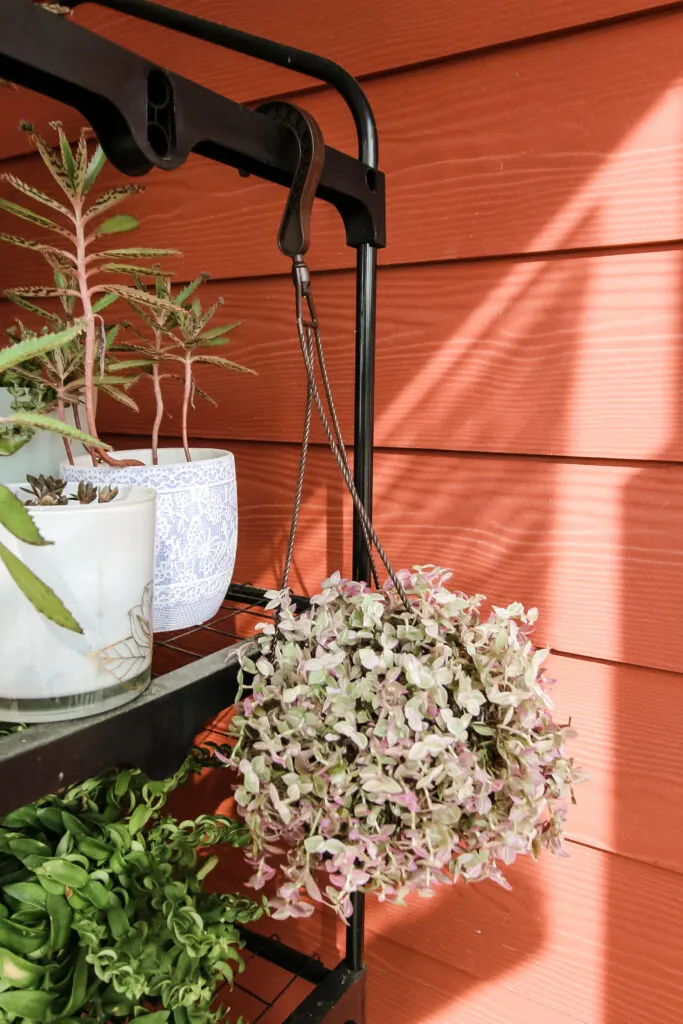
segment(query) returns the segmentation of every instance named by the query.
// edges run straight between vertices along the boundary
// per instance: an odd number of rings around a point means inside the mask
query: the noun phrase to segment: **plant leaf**
[[[95,232],[96,236],[127,232],[136,229],[139,225],[137,219],[128,214],[120,214],[112,217],[100,224]]]
[[[206,355],[199,353],[193,357],[192,362],[197,363],[214,365],[240,372],[256,375],[255,371],[242,365],[218,356]]]
[[[207,273],[203,273],[184,287],[178,294],[175,299],[175,300],[178,305],[182,305],[196,290],[200,286],[205,283],[210,279],[210,275]]]
[[[159,272],[159,266],[139,266],[132,264],[114,262],[102,264],[99,269],[106,272],[124,274],[156,277]]]
[[[29,301],[22,296],[18,295],[11,289],[5,292],[5,296],[17,306],[43,318],[49,323],[53,324],[56,327],[60,327],[63,323],[62,319],[59,315],[45,309]]]
[[[83,188],[83,194],[87,193],[95,182],[106,163],[106,157],[100,144],[98,144],[89,162],[86,173]],[[138,186],[131,186],[131,188],[137,190]]]
[[[120,259],[126,259],[130,258],[139,259],[149,259],[171,257],[179,257],[183,254],[179,250],[144,247],[125,247],[123,248],[113,249],[100,252],[97,254],[97,258]],[[156,274],[160,273],[157,269]]]
[[[121,186],[104,192],[95,200],[89,208],[85,220],[87,221],[102,214],[128,197],[140,193],[144,191],[144,187],[139,184]]]
[[[59,298],[65,296],[79,297],[79,292],[72,289],[56,287],[42,286],[29,286],[9,289],[4,293],[13,302],[15,297],[24,298]]]
[[[0,179],[8,183],[15,189],[27,197],[33,200],[49,207],[66,217],[71,217],[69,210],[62,204],[52,197],[20,179],[11,173],[5,173],[0,175]]]
[[[44,429],[58,434],[71,440],[78,441],[87,446],[105,450],[111,450],[111,446],[99,439],[93,437],[71,425],[55,418],[37,413],[24,411],[11,414],[8,418],[9,422],[35,429]]]
[[[119,296],[115,294],[105,294],[92,305],[93,312],[98,313],[107,308],[119,299]]]
[[[73,194],[71,184],[65,171],[62,162],[58,157],[56,153],[42,137],[35,130],[32,125],[24,123],[21,127],[27,134],[32,143],[36,146],[45,165],[57,183],[67,196],[71,199]]]
[[[53,543],[43,538],[33,519],[21,501],[5,486],[0,484],[0,524],[15,537],[23,542],[37,546],[44,546]]]
[[[139,413],[139,407],[135,401],[128,395],[126,393],[108,385],[99,385],[100,389],[112,399],[129,408],[134,412]]]
[[[11,577],[26,597],[40,614],[62,627],[78,633],[83,633],[82,629],[57,595],[45,584],[6,547],[0,542],[0,559],[4,564]],[[0,1009],[8,1009],[1,1003],[2,996],[0,993]],[[27,1012],[21,1014],[35,1020]]]
[[[0,1008],[12,1018],[17,1017],[26,1019],[35,1022],[43,1022],[48,1020],[54,995],[48,992],[36,990],[24,990],[22,991],[9,991],[0,993]]]
[[[54,254],[64,260],[65,256],[62,250],[50,245],[30,240],[3,232],[0,235],[0,240],[17,247],[34,250],[43,253]]]
[[[45,217],[38,213],[4,198],[0,198],[0,209],[10,214],[44,229],[48,230],[71,237],[71,233],[49,218]]]
[[[242,325],[245,321],[238,321],[231,324],[212,328],[207,331],[203,332],[200,336],[202,340],[212,340],[220,337],[226,333]]]
[[[59,332],[27,338],[8,347],[0,350],[0,374],[27,360],[39,357],[55,349],[60,348],[76,339],[83,331],[83,327],[79,324]]]
[[[108,291],[113,292],[125,298],[156,309],[165,310],[182,315],[182,311],[171,301],[126,285],[113,284],[107,286]]]

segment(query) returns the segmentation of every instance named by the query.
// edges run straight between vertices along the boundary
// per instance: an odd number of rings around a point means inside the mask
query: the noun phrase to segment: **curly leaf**
[[[55,996],[48,992],[36,990],[25,990],[23,991],[9,991],[0,993],[0,1009],[12,1017],[18,1017],[41,1024],[49,1019],[51,1007]]]
[[[44,583],[7,548],[0,542],[0,559],[16,584],[38,612],[58,625],[77,633],[83,633],[83,630],[58,596]]]
[[[139,413],[139,406],[130,396],[116,388],[105,385],[100,385],[101,390],[112,399],[129,408],[134,412]]]

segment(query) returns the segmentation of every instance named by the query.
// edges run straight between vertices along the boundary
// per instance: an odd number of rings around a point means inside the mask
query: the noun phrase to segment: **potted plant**
[[[101,238],[136,228],[137,220],[121,212],[100,223],[100,217],[141,188],[131,184],[104,191],[93,200],[91,190],[105,161],[100,147],[89,157],[85,134],[73,151],[58,124],[59,152],[55,152],[28,125],[26,129],[69,204],[58,201],[11,176],[3,177],[14,189],[59,213],[62,220],[51,219],[4,199],[1,209],[69,240],[50,245],[2,234],[6,242],[39,250],[51,266],[56,279],[53,288],[12,288],[7,296],[41,318],[55,315],[35,300],[51,297],[70,304],[66,316],[78,316],[85,325],[81,375],[74,370],[63,396],[72,405],[83,403],[88,434],[97,438],[97,393],[103,390],[132,409],[137,408],[127,389],[141,376],[149,377],[154,389],[156,413],[150,450],[111,454],[93,449],[79,457],[66,459],[59,472],[68,483],[85,481],[98,486],[153,486],[157,491],[157,541],[153,627],[164,631],[198,624],[216,614],[231,580],[237,541],[237,511],[234,457],[226,450],[189,447],[188,413],[197,396],[211,400],[197,384],[193,370],[199,362],[243,372],[252,372],[216,353],[236,324],[211,325],[219,303],[204,310],[195,292],[206,279],[204,275],[174,293],[168,277],[154,261],[178,254],[172,250],[134,247],[101,248]],[[159,431],[164,413],[163,384],[178,366],[183,384],[182,449],[159,449]],[[105,323],[103,315],[118,300],[126,300],[137,320]]]
[[[380,899],[401,903],[411,891],[429,895],[433,885],[490,878],[506,886],[502,868],[520,855],[561,850],[564,812],[562,802],[570,797],[579,775],[564,750],[569,728],[553,723],[543,666],[547,650],[535,650],[526,634],[538,614],[517,604],[493,610],[488,620],[480,616],[482,597],[470,598],[447,589],[448,572],[430,567],[398,574],[408,600],[407,608],[391,583],[378,592],[334,574],[311,601],[310,609],[298,614],[287,591],[269,593],[269,608],[276,612],[276,623],[263,626],[263,635],[241,654],[241,694],[231,729],[237,743],[228,761],[241,775],[234,797],[250,833],[249,859],[256,869],[251,884],[258,889],[281,868],[277,899],[271,902],[275,918],[310,915],[316,902],[326,904],[348,919],[353,892],[375,892]]]
[[[151,663],[151,587],[154,553],[154,490],[139,488],[95,492],[83,485],[68,492],[64,481],[32,476],[29,488],[0,486],[0,600],[2,611],[3,670],[0,679],[0,718],[10,721],[37,721],[76,717],[119,705],[134,697],[149,683]],[[61,332],[27,338],[0,352],[0,372],[65,351],[85,332],[79,322]],[[43,429],[89,446],[92,450],[103,443],[68,424],[35,411],[20,410],[0,419],[0,428]]]
[[[244,827],[224,817],[203,815],[195,820],[180,822],[163,810],[168,795],[205,761],[202,751],[195,751],[173,779],[153,783],[137,770],[111,773],[69,788],[63,795],[48,797],[9,814],[0,823],[0,1020],[5,1024],[24,1021],[84,1020],[104,1024],[144,1019],[145,1024],[219,1024],[226,1011],[212,1008],[215,990],[244,968],[238,925],[257,919],[266,908],[240,896],[206,893],[203,882],[218,860],[209,847],[242,845],[246,838]]]

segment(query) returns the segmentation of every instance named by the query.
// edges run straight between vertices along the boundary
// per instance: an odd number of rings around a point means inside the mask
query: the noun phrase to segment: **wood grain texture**
[[[682,253],[674,251],[623,256],[547,261],[433,265],[419,268],[387,268],[379,274],[375,443],[384,447],[673,461],[683,459],[681,404],[683,328],[679,299]],[[257,378],[198,368],[198,381],[218,402],[217,409],[199,400],[190,420],[196,437],[298,442],[301,437],[305,392],[305,373],[293,322],[293,298],[289,277],[210,284],[206,291],[206,302],[225,296],[224,321],[243,320],[226,353],[257,371]],[[318,275],[314,287],[332,384],[347,443],[353,436],[353,274]],[[151,389],[145,381],[132,391],[143,412],[138,416],[103,398],[101,416],[111,432],[150,432],[153,416]],[[170,416],[162,427],[170,437],[178,431],[182,386],[168,380],[166,401]],[[12,306],[0,303],[0,329],[8,322]],[[313,438],[325,440],[316,418]]]
[[[683,532],[680,527],[683,496],[683,468],[667,466],[630,467],[563,463],[543,459],[380,451],[376,456],[374,520],[396,567],[435,563],[456,569],[454,584],[469,593],[483,593],[498,604],[519,600],[542,609],[537,642],[571,653],[675,671],[683,670],[681,647],[672,641],[679,629],[678,606],[683,597]],[[236,454],[238,481],[240,536],[234,579],[267,587],[277,583],[281,574],[295,485],[298,450],[296,446],[222,441]],[[312,449],[291,582],[297,592],[313,592],[327,573],[338,568],[351,572],[350,501],[345,500],[337,468],[326,449]],[[123,445],[138,447],[138,438],[123,438]]]
[[[682,11],[461,62],[449,62],[368,82],[382,141],[382,165],[387,174],[389,247],[380,255],[384,265],[672,240],[683,236],[680,170],[683,148],[678,130],[681,102],[678,40],[683,24]],[[187,254],[180,272],[187,277],[206,269],[216,277],[248,277],[285,271],[275,240],[285,195],[278,186],[238,177],[237,173],[192,156],[184,168],[169,176],[153,170],[147,195],[137,205],[142,218],[141,241],[174,246]],[[345,245],[341,222],[334,209],[322,205],[315,218],[310,263],[315,268],[349,266],[354,255]],[[306,105],[319,120],[329,144],[354,152],[352,127],[340,101],[326,92],[308,96]],[[6,169],[35,176],[30,160],[8,160]],[[31,257],[18,252],[15,273],[27,276]],[[7,270],[0,274],[0,287],[8,284]]]
[[[544,853],[536,863],[522,857],[505,872],[512,889],[508,892],[489,882],[438,889],[430,900],[411,897],[406,908],[395,908],[368,898],[366,956],[369,969],[370,1024],[419,1021],[423,1024],[451,1024],[453,1020],[484,1024],[547,1024],[566,1024],[570,1021],[641,1024],[644,1019],[678,1024],[683,1012],[683,981],[679,969],[683,903],[683,876],[569,842],[567,859]],[[282,940],[331,962],[343,951],[343,929],[324,911],[305,921],[284,922],[278,930]],[[243,890],[247,873],[237,851],[224,855],[210,883],[218,891]],[[201,781],[191,795],[194,806],[206,810],[220,801],[220,789],[229,787],[219,779]]]
[[[357,77],[368,75],[562,29],[668,5],[660,0],[555,0],[531,6],[523,0],[434,0],[426,18],[421,6],[408,0],[393,0],[390,5],[366,3],[359,0],[313,12],[307,0],[295,0],[286,6],[271,0],[247,7],[238,0],[194,0],[191,14],[325,55],[341,64]],[[94,6],[79,9],[75,22],[211,89],[242,102],[309,87],[312,80],[293,73],[186,37]],[[19,117],[46,123],[60,117],[72,132],[80,121],[75,112],[38,95],[32,100],[24,89],[19,96],[4,97],[0,115],[0,158],[22,152],[25,147],[14,131]],[[187,11],[184,0],[174,0],[166,6]]]

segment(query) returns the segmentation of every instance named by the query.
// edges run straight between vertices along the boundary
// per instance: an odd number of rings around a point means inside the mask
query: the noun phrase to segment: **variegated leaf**
[[[256,375],[255,371],[242,365],[218,356],[206,355],[200,353],[193,356],[192,360],[193,364],[207,364],[214,365],[240,372]]]
[[[0,179],[6,182],[28,198],[47,206],[66,217],[71,217],[70,212],[62,203],[31,185],[26,183],[11,173],[5,173],[0,175]]]
[[[124,200],[128,197],[138,194],[144,191],[144,187],[136,184],[132,184],[118,187],[104,192],[96,199],[88,209],[85,220],[89,221],[95,217],[102,214]]]
[[[56,153],[42,137],[37,133],[32,125],[23,122],[21,126],[37,149],[45,165],[64,193],[71,199],[73,195],[70,181],[62,163]]]

